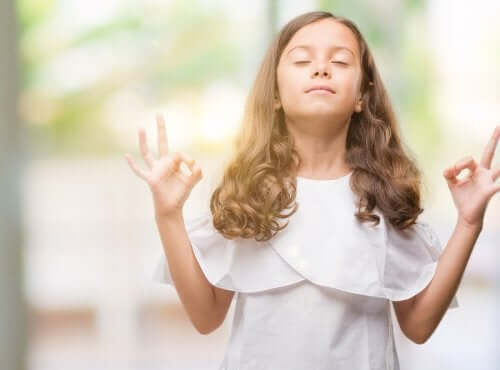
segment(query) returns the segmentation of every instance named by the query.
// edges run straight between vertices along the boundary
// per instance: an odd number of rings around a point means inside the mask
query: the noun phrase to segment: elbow
[[[199,333],[203,335],[207,335],[213,332],[216,328],[215,328],[212,326],[204,324],[197,324],[199,325],[195,325],[195,328],[198,332]]]
[[[205,335],[210,334],[216,330],[221,326],[224,321],[227,309],[223,312],[215,308],[203,313],[198,316],[202,318],[196,320],[192,320],[196,329],[200,334]]]
[[[213,332],[219,327],[221,323],[219,322],[205,322],[194,326],[196,329],[200,334],[205,335],[211,334]]]
[[[211,334],[213,332],[217,329],[218,329],[219,326],[212,326],[214,327],[201,328],[197,328],[197,330],[200,334],[205,335]]]
[[[416,344],[424,344],[429,339],[430,335],[427,331],[423,330],[419,330],[415,329],[415,327],[411,328],[405,327],[401,327],[402,331],[402,332],[407,339]]]
[[[207,335],[211,333],[213,331],[209,329],[197,328],[198,333],[203,335]]]
[[[431,335],[427,333],[416,333],[410,336],[408,334],[407,336],[413,343],[421,345],[427,342]]]
[[[198,333],[203,335],[207,335],[211,333],[213,331],[210,328],[206,327],[197,326],[195,327]]]
[[[427,340],[429,338],[422,337],[413,337],[415,338],[411,338],[412,342],[415,342],[413,343],[421,345],[424,344]]]

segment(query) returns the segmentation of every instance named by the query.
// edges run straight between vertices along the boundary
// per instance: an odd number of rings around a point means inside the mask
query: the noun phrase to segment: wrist
[[[466,220],[460,217],[458,217],[457,224],[457,228],[459,228],[479,233],[482,229],[483,225],[482,219],[480,222],[474,223],[469,222]]]
[[[162,212],[155,212],[155,218],[156,222],[167,223],[171,224],[182,223],[184,222],[183,218],[183,214],[182,211],[173,211],[168,213]]]

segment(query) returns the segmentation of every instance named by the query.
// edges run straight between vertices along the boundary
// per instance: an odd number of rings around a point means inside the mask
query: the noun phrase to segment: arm
[[[439,324],[447,310],[459,286],[466,266],[476,241],[481,231],[481,227],[473,227],[459,220],[445,249],[440,257],[434,277],[427,287],[409,300],[393,302],[395,312],[400,326],[404,334],[415,343],[423,345],[431,336]]]
[[[213,288],[206,278],[199,265],[194,255],[187,233],[182,215],[178,215],[175,217],[156,217],[156,221],[163,247],[166,258],[172,278],[181,301],[191,321],[197,330],[201,333],[207,332],[210,326],[215,309],[215,297]]]
[[[233,297],[234,292],[213,286],[206,278],[193,252],[183,219],[181,214],[174,217],[156,217],[156,222],[171,275],[182,303],[192,323],[201,334],[209,334],[220,326],[225,318]]]
[[[432,334],[446,311],[456,291],[476,241],[482,229],[484,217],[488,203],[493,196],[500,191],[500,183],[496,180],[500,179],[500,164],[492,168],[492,161],[500,136],[500,124],[495,129],[484,151],[479,165],[471,156],[465,157],[454,165],[446,169],[443,173],[458,213],[458,221],[453,233],[445,249],[440,257],[435,274],[430,284],[421,292],[409,300],[394,303],[395,311],[402,329],[407,337],[420,344],[424,343]],[[465,169],[469,170],[468,177],[461,179],[456,178]]]
[[[139,142],[142,155],[147,165],[148,169],[141,169],[129,155],[124,155],[131,168],[136,175],[146,181],[152,191],[154,202],[155,216],[167,262],[171,271],[172,279],[190,319],[200,333],[206,334],[217,328],[224,319],[232,297],[233,293],[213,286],[208,282],[195,257],[187,234],[182,215],[182,208],[193,188],[202,178],[202,171],[192,158],[183,153],[173,153],[168,150],[168,144],[165,123],[162,115],[158,113],[157,117],[159,158],[155,159],[148,149],[145,128],[140,128],[139,133]],[[185,162],[191,172],[189,175],[180,170],[181,162]]]
[[[156,220],[170,272],[181,301],[192,323],[201,334],[208,334],[220,326],[226,315],[234,292],[221,289],[213,286],[206,278],[197,261],[192,249],[181,213],[180,215],[165,217],[157,216]]]

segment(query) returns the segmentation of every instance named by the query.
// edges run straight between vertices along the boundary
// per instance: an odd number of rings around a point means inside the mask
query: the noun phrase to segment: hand
[[[447,168],[443,173],[458,211],[459,222],[464,225],[481,229],[483,224],[484,215],[489,201],[496,193],[500,191],[500,183],[496,182],[500,175],[500,164],[491,169],[492,162],[497,144],[500,136],[500,125],[494,130],[493,134],[484,151],[479,166],[471,156],[466,157],[459,161],[453,166]],[[468,177],[460,180],[456,178],[465,168],[470,170]]]
[[[157,217],[182,214],[182,208],[192,189],[202,178],[202,172],[200,167],[196,164],[194,160],[184,153],[178,152],[173,153],[168,151],[168,145],[165,124],[162,114],[156,114],[158,133],[158,144],[159,158],[155,160],[148,149],[145,129],[141,127],[138,132],[140,149],[149,170],[140,169],[133,159],[128,154],[124,155],[135,174],[147,182],[152,192],[154,201],[155,213]],[[182,161],[187,164],[191,174],[187,176],[180,168]]]

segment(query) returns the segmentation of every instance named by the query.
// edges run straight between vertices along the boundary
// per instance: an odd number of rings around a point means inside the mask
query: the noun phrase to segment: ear
[[[358,113],[362,111],[362,98],[359,98],[358,101],[355,106],[355,112],[359,112]]]
[[[280,109],[281,105],[281,103],[278,95],[275,95],[274,100],[274,109],[276,110]]]
[[[359,113],[360,112],[362,111],[362,101],[363,101],[362,97],[359,97],[354,110]],[[374,85],[372,81],[369,81],[369,86],[373,86]]]

